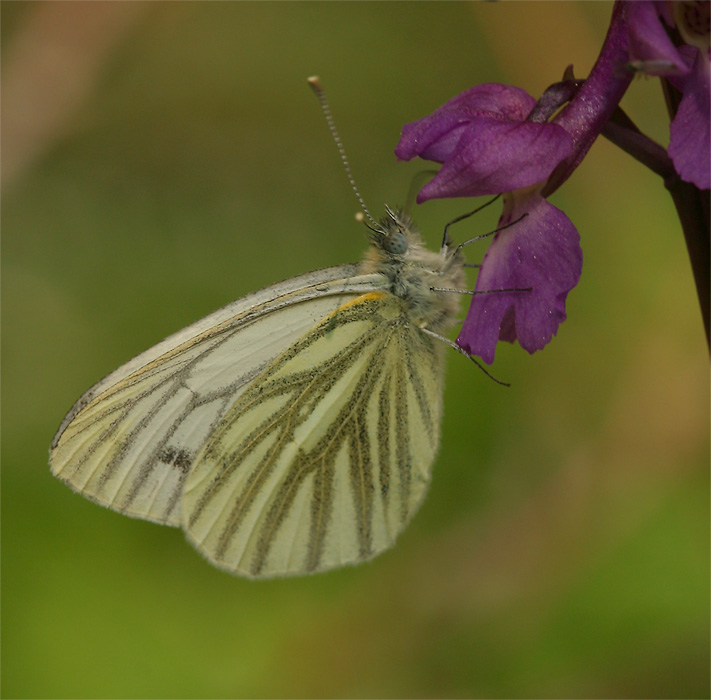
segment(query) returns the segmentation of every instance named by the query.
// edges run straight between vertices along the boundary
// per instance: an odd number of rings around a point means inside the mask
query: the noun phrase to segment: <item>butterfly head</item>
[[[375,227],[371,227],[371,238],[376,247],[388,255],[398,258],[406,254],[415,240],[413,240],[417,235],[414,223],[407,213],[400,210],[394,210],[386,205],[386,215],[382,217]]]

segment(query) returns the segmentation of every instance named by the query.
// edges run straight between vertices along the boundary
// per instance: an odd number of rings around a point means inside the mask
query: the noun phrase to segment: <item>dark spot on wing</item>
[[[190,454],[187,450],[172,448],[174,447],[168,447],[161,452],[158,459],[163,463],[174,467],[185,475],[189,472],[192,462],[192,458]]]

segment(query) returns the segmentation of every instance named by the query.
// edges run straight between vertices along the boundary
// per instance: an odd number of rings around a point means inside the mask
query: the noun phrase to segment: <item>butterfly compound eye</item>
[[[392,231],[383,239],[382,246],[385,251],[395,255],[404,254],[408,248],[408,241],[405,235],[399,231]]]

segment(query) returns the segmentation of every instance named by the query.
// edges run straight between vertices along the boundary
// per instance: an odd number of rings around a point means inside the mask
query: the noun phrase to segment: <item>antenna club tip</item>
[[[319,76],[311,76],[307,78],[307,81],[314,91],[318,94],[322,92],[322,88]]]
[[[361,211],[360,211],[355,214],[355,220],[359,223],[363,223],[365,220],[365,214]]]

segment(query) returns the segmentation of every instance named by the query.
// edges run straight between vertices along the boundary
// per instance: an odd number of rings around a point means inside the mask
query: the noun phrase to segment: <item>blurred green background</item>
[[[566,211],[581,233],[585,259],[582,281],[568,299],[568,319],[547,349],[531,357],[517,346],[499,347],[493,372],[514,386],[502,390],[454,352],[449,356],[443,441],[427,501],[395,548],[367,565],[312,577],[252,583],[213,569],[174,530],[123,517],[78,497],[49,474],[46,454],[54,432],[75,399],[100,377],[165,336],[249,291],[311,269],[360,259],[367,242],[353,215],[358,209],[306,76],[320,74],[365,200],[375,212],[403,201],[418,164],[399,164],[392,153],[401,127],[478,82],[518,84],[537,96],[573,62],[577,75],[586,76],[602,43],[612,5],[605,3],[244,3],[2,3],[3,157],[3,350],[2,599],[3,696],[20,698],[433,697],[709,697],[709,362],[683,237],[669,198],[657,178],[602,139],[552,202]],[[668,129],[659,84],[636,79],[622,104],[644,130],[665,143]],[[431,247],[437,245],[445,222],[471,207],[471,200],[424,204],[414,213]],[[455,228],[458,240],[492,229],[498,216],[493,210]]]

